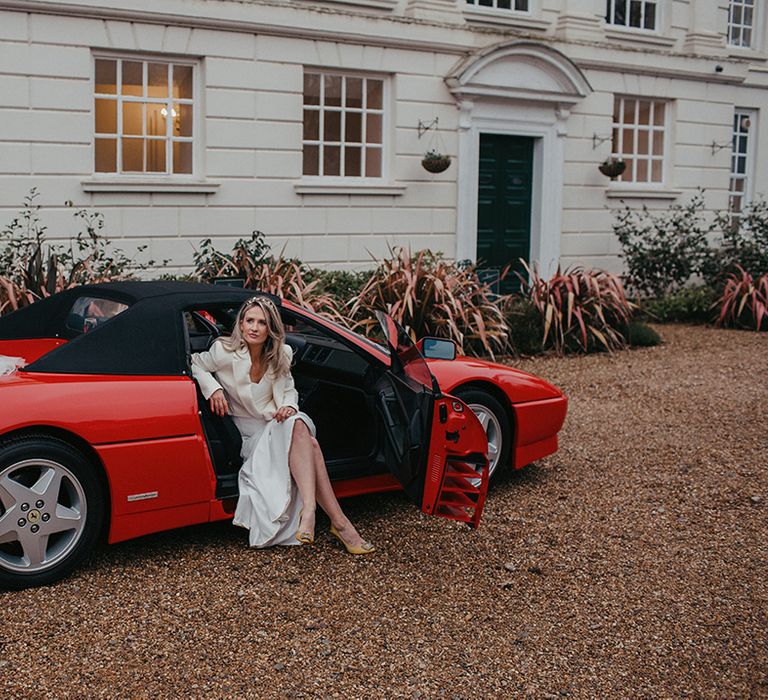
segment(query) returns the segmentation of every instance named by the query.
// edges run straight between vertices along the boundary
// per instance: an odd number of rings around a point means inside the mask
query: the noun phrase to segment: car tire
[[[105,510],[103,492],[94,468],[84,455],[66,442],[47,436],[33,435],[0,442],[0,587],[15,590],[49,584],[64,578],[79,564],[92,548],[100,534]]]
[[[452,393],[470,407],[478,418],[486,431],[488,437],[489,447],[488,457],[489,465],[489,480],[494,478],[509,462],[512,438],[512,430],[507,412],[497,399],[490,393],[481,389],[472,388],[458,389]]]

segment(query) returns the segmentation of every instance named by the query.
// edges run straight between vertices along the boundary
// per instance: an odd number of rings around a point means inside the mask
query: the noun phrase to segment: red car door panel
[[[478,527],[488,487],[487,437],[479,421],[471,410],[458,399],[442,394],[419,351],[402,328],[387,315],[377,313],[390,348],[391,359],[390,385],[379,392],[379,404],[389,449],[387,456],[388,465],[411,498],[417,501],[424,512],[469,523]]]

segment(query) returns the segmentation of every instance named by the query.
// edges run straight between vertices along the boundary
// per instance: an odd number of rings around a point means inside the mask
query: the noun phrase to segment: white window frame
[[[473,9],[489,11],[495,11],[505,13],[509,13],[510,15],[528,17],[532,16],[532,7],[534,0],[490,0],[490,5],[481,4],[479,0],[464,0],[469,8]],[[527,7],[524,9],[518,9],[515,7],[516,3],[521,1],[526,3]],[[505,2],[510,4],[510,7],[499,7],[499,2]]]
[[[728,209],[733,219],[738,219],[745,206],[752,200],[753,192],[756,140],[754,136],[757,132],[758,109],[742,108],[737,107],[734,110],[730,176],[729,183]],[[740,129],[742,117],[749,119],[749,129],[746,133],[747,142],[745,151],[739,150],[738,138],[743,134]],[[732,211],[733,196],[741,196],[741,205],[737,214]],[[744,173],[738,172],[737,161],[738,157],[745,157]],[[740,191],[736,191],[735,184],[737,180],[744,181],[744,188]]]
[[[606,25],[612,29],[625,30],[633,32],[654,33],[658,33],[662,25],[662,0],[606,0],[606,12],[605,19]],[[641,26],[636,27],[629,24],[629,17],[632,3],[637,2],[641,4],[641,25],[643,25],[647,6],[651,5],[655,7],[654,20],[654,25],[651,29]],[[615,21],[617,6],[624,6],[625,12],[626,23],[622,24]]]
[[[670,123],[670,114],[672,107],[672,102],[668,100],[630,95],[614,95],[614,109],[616,100],[620,100],[620,107],[618,117],[618,122],[612,122],[612,157],[632,160],[631,169],[626,170],[620,177],[621,184],[628,187],[657,188],[664,187],[668,180],[669,161]],[[642,180],[637,180],[638,153],[637,132],[646,129],[649,133],[649,154],[642,154],[642,159],[648,161],[648,177],[652,176],[653,170],[652,165],[653,161],[661,161],[661,180],[650,179]],[[649,125],[640,125],[638,121],[639,109],[639,102],[650,102]],[[633,148],[632,153],[626,153],[622,151],[624,140],[624,133],[628,125],[633,132]],[[634,121],[625,125],[624,120],[626,101],[635,101],[635,110]],[[654,133],[662,132],[662,156],[654,156],[652,152],[653,148]],[[657,104],[664,104],[664,116],[662,125],[654,125],[654,114]],[[632,179],[624,179],[624,175],[631,171]]]
[[[728,15],[726,29],[726,42],[730,50],[744,51],[757,50],[761,45],[760,29],[762,25],[762,20],[761,3],[756,0],[729,0],[728,9]],[[735,24],[732,21],[733,11],[736,4],[742,9],[742,22]],[[743,23],[743,12],[748,6],[752,11],[752,18],[750,26]],[[750,40],[748,44],[741,43],[744,31],[747,27],[751,33]],[[738,43],[732,42],[732,29],[738,28],[739,39]]]
[[[302,74],[319,74],[325,76],[336,76],[344,78],[362,78],[382,81],[382,110],[367,110],[365,103],[361,109],[363,130],[361,148],[364,153],[366,148],[365,137],[365,114],[370,113],[381,114],[382,120],[381,161],[381,173],[377,176],[367,176],[363,174],[365,170],[365,161],[361,161],[361,175],[304,175],[304,146],[309,145],[320,145],[318,157],[319,170],[323,165],[323,148],[324,106],[321,99],[321,105],[305,105],[302,87],[302,184],[341,185],[351,186],[358,185],[380,185],[388,181],[389,173],[390,148],[391,139],[390,128],[391,110],[391,83],[390,76],[378,73],[360,72],[351,70],[320,68],[312,66],[305,66]],[[319,141],[303,139],[304,114],[306,110],[320,112]],[[343,105],[339,110],[342,115],[340,130],[341,139],[340,144],[346,145],[344,114],[348,111]],[[342,81],[342,106],[344,101],[346,81]],[[341,166],[344,163],[342,147]],[[365,101],[366,92],[364,89],[363,93]],[[335,107],[332,111],[338,111]]]
[[[198,179],[200,170],[200,134],[202,134],[199,83],[201,72],[200,60],[166,55],[101,52],[93,52],[92,57],[91,84],[92,118],[91,136],[93,179],[98,180],[132,180],[179,181]],[[172,103],[192,105],[192,135],[188,137],[173,137],[171,133],[171,120],[166,121],[166,136],[157,138],[166,138],[166,171],[137,171],[121,172],[122,156],[122,107],[123,102],[131,102],[163,104],[172,109]],[[147,63],[159,63],[192,66],[192,98],[156,98],[126,95],[121,95],[122,76],[121,61],[142,62],[143,83],[147,84]],[[115,134],[97,134],[95,99],[113,99],[117,104],[117,130]],[[96,60],[118,60],[115,94],[96,93]],[[96,139],[100,137],[113,137],[117,140],[116,151],[116,171],[96,171]],[[173,173],[173,141],[180,142],[188,142],[192,144],[192,173]],[[147,135],[140,138],[151,140]]]

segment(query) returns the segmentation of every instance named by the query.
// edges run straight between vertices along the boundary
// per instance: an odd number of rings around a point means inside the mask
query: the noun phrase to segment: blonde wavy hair
[[[233,352],[246,348],[247,346],[240,327],[245,313],[254,308],[261,309],[266,319],[268,336],[264,346],[263,355],[267,368],[276,377],[290,374],[290,359],[282,349],[285,342],[285,329],[279,311],[274,303],[268,296],[254,296],[246,301],[238,311],[235,323],[230,336],[221,338],[221,342],[228,351]]]

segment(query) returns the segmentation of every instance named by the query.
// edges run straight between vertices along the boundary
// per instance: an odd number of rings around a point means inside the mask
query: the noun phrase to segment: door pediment
[[[512,41],[488,47],[462,60],[446,78],[446,83],[453,94],[459,100],[475,97],[499,97],[538,102],[556,102],[564,106],[574,104],[591,92],[591,87],[580,69],[562,53],[541,43],[526,41]]]

